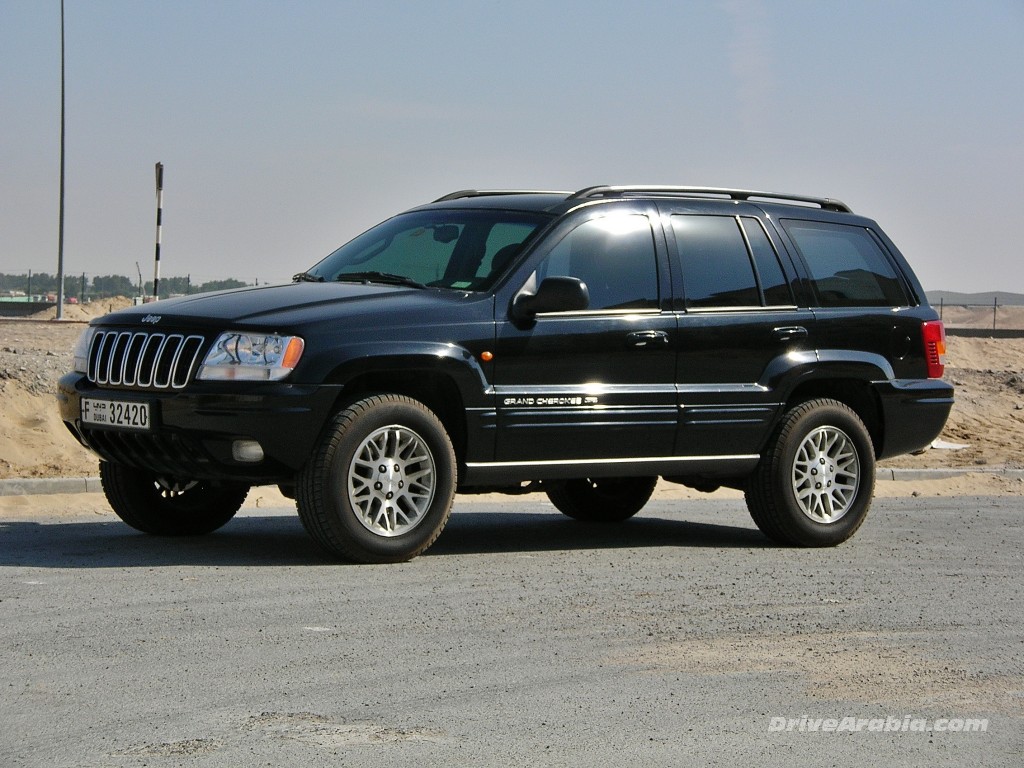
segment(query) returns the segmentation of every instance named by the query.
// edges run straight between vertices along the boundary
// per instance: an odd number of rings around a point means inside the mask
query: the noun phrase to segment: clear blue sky
[[[282,280],[392,213],[460,188],[527,187],[572,189],[598,183],[660,183],[729,186],[837,197],[879,221],[911,260],[927,289],[1024,291],[1024,249],[1018,240],[1024,201],[1024,0],[799,2],[787,0],[520,2],[353,2],[202,0],[66,0],[67,168],[65,263],[68,274],[134,274],[136,260],[151,277],[155,223],[154,163],[166,165],[162,275]],[[59,0],[0,0],[0,272],[56,271],[59,125]]]

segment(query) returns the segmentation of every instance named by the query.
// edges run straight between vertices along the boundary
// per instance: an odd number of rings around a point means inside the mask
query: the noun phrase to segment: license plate
[[[101,426],[135,430],[149,430],[151,425],[150,403],[93,399],[82,398],[81,403],[81,420],[83,424],[94,426]]]

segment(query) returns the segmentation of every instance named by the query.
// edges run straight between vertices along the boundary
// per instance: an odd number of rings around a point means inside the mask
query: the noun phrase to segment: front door
[[[676,319],[664,297],[669,294],[668,271],[658,239],[663,237],[649,209],[631,203],[623,206],[601,206],[579,215],[551,234],[524,268],[514,288],[538,284],[549,276],[571,276],[584,281],[590,296],[586,310],[546,313],[525,324],[505,317],[498,322],[494,377],[498,418],[497,463],[560,464],[671,456],[677,423],[676,393],[674,384]]]

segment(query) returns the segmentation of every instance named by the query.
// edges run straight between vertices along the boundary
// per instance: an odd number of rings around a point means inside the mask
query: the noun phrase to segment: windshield
[[[542,214],[513,211],[440,209],[402,214],[382,223],[336,250],[301,276],[304,280],[387,282],[477,291],[489,288],[504,271],[521,249],[523,244],[549,218]]]

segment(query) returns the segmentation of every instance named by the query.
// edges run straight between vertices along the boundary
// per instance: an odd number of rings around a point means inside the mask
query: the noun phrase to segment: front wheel
[[[574,519],[587,522],[620,522],[632,517],[645,505],[652,495],[657,482],[657,477],[626,477],[622,478],[608,478],[580,479],[546,482],[544,488],[551,503],[564,514]]]
[[[864,521],[872,500],[875,473],[874,452],[870,436],[858,415],[843,403],[828,398],[802,403],[787,413],[747,486],[745,497],[751,517],[762,532],[779,543],[809,547],[834,546],[851,537]]]
[[[296,487],[298,514],[307,531],[326,550],[345,559],[367,563],[391,563],[409,560],[425,551],[441,533],[449,517],[456,487],[456,462],[452,444],[440,420],[423,404],[402,395],[386,394],[365,398],[338,412],[310,461],[300,474]]]
[[[145,533],[170,536],[202,535],[218,529],[232,519],[244,501],[249,490],[249,485],[190,480],[171,477],[124,465],[100,461],[101,484],[108,503],[119,518],[130,526]]]

